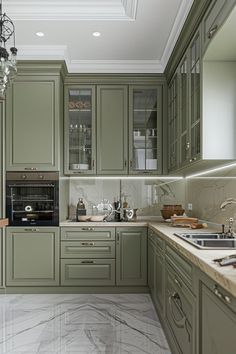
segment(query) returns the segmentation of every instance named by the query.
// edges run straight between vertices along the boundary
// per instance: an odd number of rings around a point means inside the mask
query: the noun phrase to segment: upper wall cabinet
[[[202,22],[202,30],[203,36],[202,45],[203,51],[204,53],[209,44],[224,22],[234,6],[235,6],[236,2],[235,0],[213,0],[211,5],[206,13]]]
[[[125,85],[98,85],[97,88],[97,173],[100,175],[123,175],[128,173],[128,165],[127,161],[128,155],[128,142],[127,138],[128,124],[128,87]]]
[[[173,78],[168,87],[168,167],[169,171],[186,166],[200,158],[200,75],[200,31],[197,31],[182,59]]]
[[[56,75],[18,75],[12,86],[7,93],[6,118],[6,170],[11,171],[36,170],[51,171],[59,170],[59,142],[60,96],[60,74]]]
[[[64,170],[66,174],[95,174],[96,170],[95,163],[95,156],[96,152],[95,145],[95,86],[91,86],[70,86],[65,88],[65,112],[64,116],[65,132],[65,140],[64,145],[65,149],[64,154],[65,161]]]
[[[161,173],[162,169],[162,87],[143,86],[145,87],[137,86],[131,86],[129,89],[129,174],[154,174]]]

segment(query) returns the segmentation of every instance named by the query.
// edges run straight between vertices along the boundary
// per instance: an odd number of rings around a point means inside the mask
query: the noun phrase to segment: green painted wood
[[[59,285],[59,228],[54,227],[50,228],[38,227],[40,228],[8,227],[6,231],[6,286],[54,286]]]
[[[147,229],[145,228],[132,227],[128,228],[124,227],[116,228],[116,285],[147,285]]]
[[[115,258],[115,241],[97,241],[95,237],[93,241],[65,241],[61,241],[61,258]]]
[[[207,284],[200,284],[200,307],[199,312],[200,312],[199,335],[199,354],[216,354],[221,353],[234,354],[236,346],[236,312],[234,312],[228,307],[226,303],[217,297],[209,287],[208,288],[209,283]]]
[[[128,128],[128,99],[127,86],[121,85],[98,85],[97,88],[97,173],[100,175],[122,175],[127,174],[128,170],[127,162],[128,146],[127,134]]]
[[[19,76],[14,82],[7,95],[6,120],[6,170],[25,170],[29,169],[44,170],[59,170],[59,112],[60,82],[58,76]]]
[[[154,297],[155,285],[155,254],[154,249],[155,245],[153,239],[153,232],[151,231],[149,231],[148,240],[148,284],[152,297]]]
[[[4,272],[5,268],[4,265],[3,248],[4,250],[3,245],[3,231],[4,230],[0,229],[0,288],[4,286]]]
[[[65,85],[64,110],[64,171],[65,175],[94,175],[96,172],[96,114],[95,116],[96,111],[95,100],[96,100],[95,93],[96,88],[95,85]],[[74,170],[70,168],[70,154],[74,152],[69,150],[70,145],[69,136],[70,129],[69,114],[69,93],[74,90],[75,91],[85,91],[87,90],[91,92],[91,112],[86,112],[77,111],[77,122],[75,118],[73,123],[78,125],[83,121],[83,125],[87,124],[86,119],[89,114],[89,119],[91,116],[91,129],[89,132],[89,136],[87,136],[87,139],[91,140],[91,145],[90,158],[88,162],[89,166],[89,170]]]
[[[195,348],[196,344],[195,339],[195,312],[196,310],[194,297],[184,283],[181,284],[176,281],[177,275],[171,266],[167,264],[166,268],[165,277],[165,281],[166,287],[165,291],[166,303],[166,317],[167,325],[174,341],[176,346],[178,349],[177,353],[190,354],[196,353]]]
[[[115,228],[113,227],[94,227],[86,226],[78,227],[80,226],[76,227],[61,227],[61,240],[69,241],[82,240],[88,241],[89,240],[104,241],[108,241],[115,240]]]
[[[61,259],[61,286],[104,286],[115,285],[115,260],[111,259]]]
[[[163,170],[162,161],[163,150],[162,147],[163,125],[163,109],[162,105],[163,101],[163,87],[159,86],[145,85],[146,86],[136,85],[130,85],[129,88],[129,174],[141,175],[144,174],[152,175],[161,174]],[[144,153],[143,156],[143,167],[138,166],[138,152],[136,149],[140,146]],[[151,169],[148,163],[151,160],[157,160],[157,167]],[[152,91],[155,91],[155,98],[156,102],[153,101]],[[138,129],[140,137],[133,136]],[[141,146],[138,139],[143,138],[143,142]],[[155,136],[151,136],[152,132],[152,128],[156,129],[154,131]],[[152,102],[152,106],[150,106],[150,102]]]
[[[205,52],[209,44],[214,37],[214,36],[218,31],[227,18],[231,11],[234,6],[235,6],[236,2],[235,0],[212,0],[211,4],[202,21],[202,47],[203,53]]]
[[[156,248],[154,253],[155,261],[155,287],[154,300],[158,309],[158,314],[164,316],[164,312],[165,292],[165,278],[164,280],[165,272],[165,260],[163,254],[159,252],[157,248]]]

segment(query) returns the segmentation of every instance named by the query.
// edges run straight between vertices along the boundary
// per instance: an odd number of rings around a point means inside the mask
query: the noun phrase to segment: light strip
[[[236,166],[236,162],[233,163],[228,165],[225,165],[217,168],[206,170],[205,171],[190,175],[189,175],[184,178],[189,179],[205,175],[211,173],[219,171],[233,167],[235,167]]]
[[[178,177],[172,176],[173,177],[167,176],[128,176],[130,177],[126,176],[70,176],[66,177],[60,177],[60,179],[66,179],[85,180],[179,180],[184,178],[179,176]]]

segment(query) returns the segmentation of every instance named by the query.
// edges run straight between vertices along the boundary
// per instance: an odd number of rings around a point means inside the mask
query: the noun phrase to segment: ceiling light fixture
[[[101,36],[101,33],[96,31],[97,32],[93,32],[92,34],[94,37],[98,37]]]
[[[40,31],[35,33],[37,34],[36,35],[39,37],[43,37],[44,35],[44,33]]]
[[[16,63],[17,49],[15,46],[15,27],[12,21],[6,14],[7,13],[2,13],[2,0],[0,2],[0,98],[5,98],[5,91],[7,87],[8,83],[9,83],[15,78],[17,71]],[[12,37],[13,41],[13,45],[10,49],[10,59],[9,54],[6,48],[6,42]]]

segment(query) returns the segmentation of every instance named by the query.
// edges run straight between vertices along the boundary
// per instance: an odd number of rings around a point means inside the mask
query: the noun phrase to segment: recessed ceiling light
[[[100,32],[94,32],[91,34],[95,37],[97,37],[101,36],[101,33]]]
[[[44,33],[42,32],[36,32],[36,35],[39,37],[43,37],[44,35]]]

